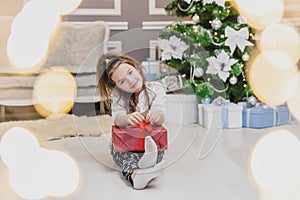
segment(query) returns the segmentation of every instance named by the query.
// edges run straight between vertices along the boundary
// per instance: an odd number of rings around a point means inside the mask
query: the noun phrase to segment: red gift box
[[[144,151],[144,138],[147,136],[151,136],[155,142],[158,148],[158,150],[162,150],[167,148],[167,131],[163,126],[159,126],[151,125],[151,124],[147,122],[143,122],[141,123],[136,125],[121,127],[116,126],[112,126],[112,140],[113,146],[115,151],[123,152],[136,151]]]

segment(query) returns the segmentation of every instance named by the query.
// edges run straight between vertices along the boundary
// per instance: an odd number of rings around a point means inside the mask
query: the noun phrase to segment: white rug
[[[98,136],[102,134],[111,132],[112,121],[110,116],[108,115],[95,116],[93,117],[69,115],[65,115],[63,118],[54,120],[55,119],[45,119],[22,121],[16,121],[4,122],[0,123],[0,138],[4,135],[6,131],[13,127],[22,127],[27,129],[32,132],[39,141],[45,141],[64,138],[66,137],[83,136]]]

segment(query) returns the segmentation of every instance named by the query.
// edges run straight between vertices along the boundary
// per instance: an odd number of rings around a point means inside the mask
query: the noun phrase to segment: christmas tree
[[[252,95],[246,79],[246,64],[255,46],[254,35],[254,30],[250,28],[231,2],[225,2],[225,0],[174,0],[164,7],[168,15],[180,18],[174,23],[165,27],[159,34],[159,46],[161,50],[161,60],[173,68],[176,68],[185,78],[185,86],[192,86],[194,94],[198,95],[203,103],[207,103],[219,96],[221,96],[234,102],[239,101],[248,96]]]

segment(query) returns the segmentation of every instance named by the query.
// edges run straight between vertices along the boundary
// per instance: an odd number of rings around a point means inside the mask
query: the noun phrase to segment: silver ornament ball
[[[249,59],[250,58],[248,53],[244,53],[246,54],[243,54],[242,59],[244,61],[248,61]]]
[[[237,81],[237,77],[233,76],[229,79],[230,84],[235,85],[236,84],[238,80]]]
[[[198,15],[194,15],[192,18],[192,20],[196,23],[198,23],[200,21],[200,17]]]
[[[257,102],[257,100],[254,96],[250,96],[249,98],[248,96],[247,103],[250,104],[251,106],[255,106]]]
[[[217,29],[218,29],[222,26],[222,22],[218,19],[214,19],[211,24],[212,28],[216,30]]]
[[[246,24],[246,20],[241,16],[238,16],[237,19],[237,23],[240,24]]]

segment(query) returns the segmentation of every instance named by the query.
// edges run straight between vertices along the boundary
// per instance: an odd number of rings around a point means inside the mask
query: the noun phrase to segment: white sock
[[[163,160],[157,164],[153,167],[151,167],[144,169],[136,169],[134,173],[135,173],[133,180],[133,185],[134,189],[140,190],[145,188],[151,180],[157,177],[160,173],[163,168],[164,170],[164,167],[166,162],[167,161]]]
[[[155,142],[152,138],[151,136],[146,136],[144,140],[145,140],[145,151],[143,155],[139,161],[138,164],[139,168],[144,169],[142,168],[147,168],[151,167],[155,165],[157,161],[157,157],[158,153],[157,146]]]
[[[166,160],[162,160],[161,162],[157,164],[153,167],[151,167],[144,169],[136,169],[134,173],[135,173],[133,180],[133,187],[136,189],[144,189],[148,184],[151,180],[159,176],[159,175],[161,171],[164,167],[166,162],[164,161]]]
[[[144,189],[152,179],[156,178],[159,174],[159,172],[158,170],[154,170],[150,172],[151,171],[144,171],[153,168],[152,166],[151,168],[143,169],[139,169],[135,170],[135,174],[133,180],[133,187],[136,189]]]

